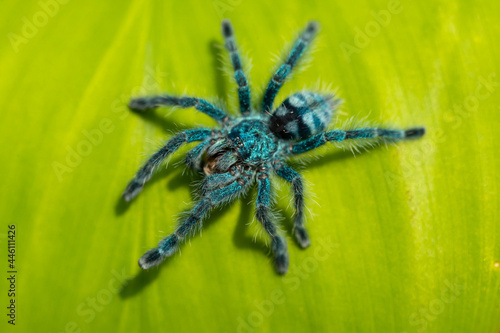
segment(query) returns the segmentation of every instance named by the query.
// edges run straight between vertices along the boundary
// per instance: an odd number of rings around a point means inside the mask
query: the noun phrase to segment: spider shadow
[[[143,192],[147,192],[149,188],[165,178],[172,172],[174,172],[175,167],[183,161],[183,157],[177,157],[170,163],[175,166],[173,168],[162,168],[160,171],[156,172],[150,180],[144,184],[144,188],[139,195]],[[169,186],[170,189],[174,189],[178,188],[182,185],[188,185],[192,181],[187,174],[179,171],[179,175],[175,177],[170,181]],[[120,195],[116,203],[115,208],[115,213],[118,217],[124,214],[136,200],[135,198],[128,202],[123,199],[122,195]]]
[[[165,269],[166,266],[168,266],[174,257],[171,257],[170,260],[166,260],[160,265],[148,270],[142,270],[133,277],[128,279],[129,280],[124,281],[119,291],[119,295],[122,300],[125,300],[132,297],[137,295],[147,287],[155,280],[159,277],[161,271]]]
[[[241,209],[233,235],[233,242],[237,248],[244,249],[261,250],[265,253],[269,252],[265,244],[254,241],[252,237],[249,237],[246,233],[248,225],[252,222],[254,214],[253,202],[252,197],[256,195],[255,186],[242,196],[232,201],[225,204],[219,208],[212,211],[207,219],[203,223],[203,231],[207,230],[212,224],[221,219],[226,215],[230,207],[238,201],[241,201]],[[195,173],[194,177],[185,173],[181,173],[179,177],[175,177],[168,183],[167,187],[171,191],[185,185],[187,181],[191,181],[191,184],[197,184],[205,177],[201,174]],[[192,185],[190,190],[191,198],[191,202],[196,202],[199,198],[196,194],[196,185]]]
[[[162,274],[161,272],[174,260],[178,260],[179,256],[175,255],[168,258],[155,268],[148,270],[142,270],[132,278],[124,282],[120,290],[119,294],[122,299],[128,299],[138,294],[147,287]],[[209,218],[206,219],[203,224],[203,232],[206,233],[215,222],[223,217],[228,211],[228,204],[220,209],[214,210]],[[172,190],[180,187],[186,184],[187,179],[191,177],[180,172],[179,177],[175,177],[170,181],[168,182],[167,187]],[[196,201],[196,197],[193,191],[190,190],[192,202]],[[167,172],[164,172],[164,177],[156,177],[156,181],[158,181],[166,176]],[[201,179],[201,174],[197,176]],[[199,236],[197,234],[193,239]]]
[[[247,226],[254,219],[253,214],[251,195],[254,190],[247,193],[241,198],[242,202],[240,214],[233,235],[233,244],[240,249],[256,250],[261,251],[269,258],[270,250],[263,242],[255,240],[247,234]],[[142,270],[134,277],[124,283],[119,293],[122,299],[126,299],[136,295],[152,283],[172,260],[176,260],[176,256],[169,258],[155,269],[149,270]],[[191,129],[191,127],[176,123],[157,113],[157,110],[149,110],[145,112],[132,112],[145,121],[159,126],[163,131],[168,133],[181,130]],[[214,38],[208,43],[209,50],[213,57],[214,76],[217,95],[227,100],[227,88],[226,79],[218,68],[219,63],[217,58],[220,54],[220,50],[217,46],[217,42]],[[167,187],[170,191],[191,183],[202,179],[202,175],[195,173],[194,177],[188,173],[180,172],[168,182]],[[353,157],[352,153],[345,151],[335,153],[307,162],[308,167],[320,166]],[[208,229],[213,223],[227,213],[229,204],[213,212],[204,224],[204,230]],[[169,175],[172,169],[165,168],[155,174],[153,178],[145,184],[144,191]],[[292,235],[293,218],[288,209],[279,209],[286,222],[282,224],[288,235]],[[127,211],[133,202],[126,202],[120,196],[115,208],[116,215],[121,215]],[[177,165],[182,161],[183,157],[178,157],[171,163]],[[192,202],[196,201],[195,191],[190,190]],[[300,248],[299,244],[296,239],[292,237],[296,245]],[[300,164],[297,162],[291,162],[292,166]]]
[[[145,121],[158,126],[166,133],[170,133],[178,131],[192,129],[193,127],[177,123],[170,120],[166,117],[158,114],[158,109],[148,110],[145,112],[136,112],[131,110],[130,112]],[[212,65],[215,85],[218,96],[227,102],[226,97],[228,92],[226,82],[226,80],[223,75],[218,58],[221,54],[221,50],[219,46],[219,42],[215,39],[211,39],[208,44],[208,49],[213,58]],[[133,203],[133,199],[131,202],[127,202],[120,196],[115,206],[115,214],[119,216],[125,213]],[[175,189],[190,183],[184,173],[179,177],[175,177],[169,184],[169,189]],[[170,171],[164,169],[159,172],[148,182],[144,185],[144,190],[166,177]],[[177,158],[172,164],[177,165],[180,163],[181,159]]]
[[[296,161],[290,162],[291,167],[299,169],[304,167],[304,164],[308,168],[321,167],[321,166],[330,164],[351,158],[355,158],[356,156],[364,154],[364,152],[358,153],[357,155],[353,155],[353,153],[345,150],[335,152],[331,153],[327,153],[326,155],[321,155],[311,160],[306,160],[302,162],[298,160]]]
[[[290,166],[292,168],[299,171],[304,168],[311,169],[315,167],[319,167],[352,158],[356,158],[356,156],[363,155],[370,151],[380,149],[380,145],[372,148],[367,151],[361,151],[355,155],[350,151],[342,150],[317,156],[310,160],[294,160],[287,162]],[[302,248],[299,242],[293,234],[293,218],[294,220],[293,211],[288,207],[279,207],[280,213],[284,219],[284,221],[281,225],[288,235],[292,236],[294,244],[300,249],[307,250],[307,248]],[[286,187],[282,190],[292,191],[291,187]]]
[[[211,39],[208,44],[209,51],[212,56],[212,67],[214,71],[213,74],[215,82],[215,86],[218,97],[222,99],[227,103],[228,90],[227,87],[227,81],[224,76],[221,67],[221,61],[218,59],[222,56],[222,52],[219,42],[215,39]]]
[[[127,299],[138,294],[154,281],[172,260],[176,260],[177,256],[173,256],[154,269],[148,270],[142,270],[123,284],[119,294],[122,299]],[[183,125],[172,121],[162,115],[158,114],[158,109],[142,112],[135,112],[131,110],[130,112],[147,122],[155,125],[159,127],[166,133],[171,133],[177,131],[192,129],[193,127]],[[214,69],[214,75],[215,85],[218,96],[227,102],[227,90],[226,81],[221,70],[219,70],[220,64],[218,58],[221,53],[217,40],[211,39],[208,44],[209,51],[213,58],[212,64]],[[167,185],[168,190],[175,190],[182,186],[188,185],[201,180],[203,176],[194,172],[179,172],[176,176],[171,179]],[[147,191],[149,187],[164,179],[172,172],[172,168],[164,168],[156,173],[150,181],[145,184],[143,191]],[[129,208],[135,200],[128,202],[123,199],[120,195],[115,206],[115,214],[118,216],[123,215]],[[219,219],[228,211],[225,207],[214,212],[204,223],[204,230],[208,229],[216,220]],[[244,230],[236,228],[244,232],[239,233],[237,239],[236,243],[244,247],[251,247],[256,243],[245,241]],[[243,225],[242,218],[247,222],[250,215],[250,208],[242,211],[238,225]],[[178,157],[170,163],[177,166],[182,162],[184,157]],[[190,191],[192,202],[196,199],[192,188]]]
[[[268,248],[261,242],[255,241],[253,237],[250,237],[247,233],[248,227],[250,223],[254,220],[254,210],[253,206],[254,200],[251,200],[252,196],[255,196],[255,188],[253,188],[240,198],[241,202],[241,209],[238,220],[235,227],[233,235],[233,242],[236,247],[240,249],[257,250],[261,251],[267,256],[269,252]]]
[[[162,115],[158,113],[165,109],[153,109],[147,110],[143,112],[130,110],[130,112],[139,117],[143,120],[148,123],[154,124],[160,128],[166,133],[170,134],[176,132],[192,129],[194,127],[185,125],[181,123],[175,122],[169,119],[167,115]]]
[[[139,294],[155,281],[164,272],[173,260],[179,260],[179,255],[174,255],[168,258],[167,258],[159,265],[151,269],[147,270],[142,270],[133,277],[127,280],[123,283],[119,293],[120,298],[124,300],[128,299],[135,296]],[[224,208],[218,211],[217,211],[209,218],[205,222],[203,227],[204,233],[215,221],[215,220],[219,219],[229,210]]]

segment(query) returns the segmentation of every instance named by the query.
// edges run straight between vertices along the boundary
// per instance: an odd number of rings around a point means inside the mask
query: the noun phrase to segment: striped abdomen
[[[310,92],[301,92],[292,95],[283,101],[283,103],[275,110],[270,119],[270,130],[278,137],[285,140],[302,140],[319,133],[325,130],[331,122],[332,116],[340,101],[339,99],[334,99],[333,95],[322,95]]]

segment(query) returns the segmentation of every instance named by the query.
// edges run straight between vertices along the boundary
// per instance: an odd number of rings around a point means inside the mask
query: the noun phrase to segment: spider
[[[250,87],[242,66],[231,22],[225,18],[222,22],[222,32],[225,47],[229,54],[234,72],[241,116],[235,117],[205,100],[195,97],[160,95],[130,99],[129,107],[135,111],[144,111],[163,106],[171,106],[181,108],[194,108],[214,119],[220,126],[216,129],[201,128],[183,131],[173,137],[147,161],[130,182],[122,195],[127,202],[138,195],[163,160],[186,143],[200,142],[186,154],[185,163],[205,175],[200,187],[200,197],[186,217],[181,220],[173,233],[162,239],[156,247],[146,252],[139,260],[139,266],[143,269],[148,269],[159,264],[177,251],[182,241],[201,227],[202,221],[213,208],[229,203],[256,183],[258,188],[255,215],[270,238],[275,267],[279,274],[287,273],[289,265],[289,256],[286,242],[270,212],[271,194],[271,173],[291,184],[295,211],[293,232],[298,243],[302,248],[307,248],[311,243],[304,224],[304,191],[302,177],[286,163],[292,157],[315,149],[329,142],[340,142],[344,140],[358,140],[377,139],[383,142],[422,137],[426,130],[422,127],[400,130],[377,128],[361,128],[349,130],[326,130],[341,101],[333,95],[310,91],[302,91],[290,95],[275,110],[273,106],[276,95],[301,58],[319,30],[318,22],[311,21],[299,35],[286,58],[271,78],[263,95],[260,111],[252,108]]]

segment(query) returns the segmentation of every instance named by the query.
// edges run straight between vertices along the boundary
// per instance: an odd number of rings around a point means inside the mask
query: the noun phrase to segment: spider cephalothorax
[[[184,143],[201,142],[187,153],[186,164],[204,173],[205,177],[200,187],[201,196],[187,217],[181,221],[175,231],[160,242],[157,247],[146,252],[139,260],[140,267],[146,269],[159,264],[162,260],[175,252],[182,240],[200,227],[203,219],[213,207],[230,202],[256,182],[258,187],[256,206],[256,216],[271,239],[271,247],[274,254],[276,268],[279,273],[286,273],[289,265],[287,246],[284,236],[280,233],[270,213],[271,180],[269,175],[273,173],[291,183],[294,195],[294,235],[303,249],[311,244],[304,225],[304,204],[302,179],[299,174],[285,163],[292,156],[310,151],[328,142],[340,142],[346,140],[365,140],[394,141],[421,137],[425,132],[424,128],[414,128],[406,130],[371,128],[326,131],[340,102],[333,94],[304,91],[288,96],[277,109],[273,109],[274,100],[279,90],[308,47],[318,30],[317,22],[310,22],[297,39],[284,62],[273,75],[264,93],[260,110],[252,110],[250,90],[237,49],[232,26],[227,19],[222,24],[222,32],[234,71],[234,77],[238,87],[238,95],[241,117],[230,116],[223,110],[200,98],[164,95],[136,98],[129,101],[132,110],[141,111],[162,106],[193,107],[211,117],[219,123],[219,129],[195,129],[182,132],[176,135],[148,160],[129,184],[123,195],[126,201],[133,199],[142,189],[160,163]]]

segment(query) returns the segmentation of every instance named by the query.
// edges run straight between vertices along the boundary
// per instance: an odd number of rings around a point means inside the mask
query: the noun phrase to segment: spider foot
[[[295,236],[299,244],[302,248],[306,248],[310,246],[311,244],[311,242],[307,232],[305,228],[303,227],[296,227],[295,232]]]
[[[130,182],[126,189],[123,193],[122,195],[125,201],[129,202],[130,201],[138,195],[142,190],[144,185],[140,183],[133,181],[131,182]]]
[[[275,265],[276,269],[279,274],[284,274],[288,271],[289,263],[289,255],[287,249],[287,245],[285,239],[281,236],[280,236],[273,239],[273,251],[275,258]]]
[[[128,105],[131,110],[136,111],[144,111],[148,109],[152,108],[150,102],[149,104],[149,100],[145,98],[134,98],[130,100],[129,105]]]
[[[287,252],[282,252],[284,253],[280,253],[275,256],[275,263],[276,269],[279,274],[283,274],[287,273],[289,266],[289,256]]]
[[[138,263],[141,268],[145,270],[158,265],[162,262],[164,258],[161,254],[158,248],[155,248],[148,251],[140,258]]]
[[[425,128],[423,127],[418,127],[416,128],[412,128],[405,131],[405,138],[410,139],[416,139],[422,137],[425,133]]]

